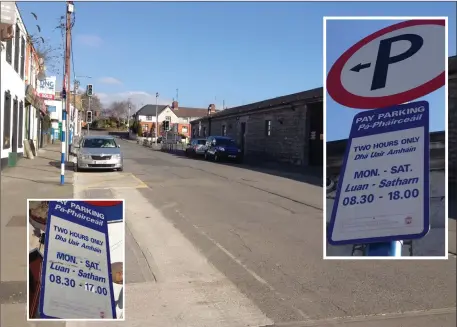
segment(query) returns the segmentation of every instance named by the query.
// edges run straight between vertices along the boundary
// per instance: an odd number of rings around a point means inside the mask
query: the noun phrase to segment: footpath
[[[0,326],[7,327],[64,326],[59,322],[30,323],[26,322],[27,308],[27,258],[29,246],[37,246],[33,244],[28,245],[27,236],[28,231],[27,210],[27,199],[60,198],[73,198],[73,173],[71,163],[65,171],[65,185],[60,185],[60,144],[52,144],[40,150],[34,159],[21,158],[18,162],[16,167],[6,167],[1,173],[1,281],[0,290],[1,312],[1,321]],[[30,228],[30,233],[34,232]]]

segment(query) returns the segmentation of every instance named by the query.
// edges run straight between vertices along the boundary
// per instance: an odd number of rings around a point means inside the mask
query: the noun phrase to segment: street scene
[[[388,327],[450,327],[456,324],[456,291],[455,201],[449,200],[449,218],[440,212],[444,195],[439,187],[435,191],[438,216],[449,220],[448,260],[356,260],[352,245],[332,245],[327,242],[329,203],[334,198],[350,128],[336,115],[336,124],[325,132],[334,136],[333,140],[325,136],[322,40],[323,17],[331,15],[449,15],[456,12],[455,4],[360,3],[357,8],[346,3],[146,3],[103,2],[2,3],[1,98],[1,190],[1,327],[41,326],[76,327],[104,326],[225,327],[293,327],[316,326]],[[36,300],[31,311],[30,263],[39,262],[47,244],[39,223],[51,201],[125,200],[125,259],[113,255],[111,271],[115,306],[112,313],[125,321],[26,321],[37,313],[56,312],[55,306]],[[442,128],[430,128],[431,166],[440,177],[448,164],[444,155],[445,138]],[[442,226],[435,227],[441,235],[433,239],[437,246],[416,242],[411,245],[416,256],[435,256],[444,247]],[[456,86],[455,33],[449,48],[449,91]],[[60,297],[56,306],[67,308],[76,301],[90,309],[82,295],[76,292]],[[456,92],[449,92],[450,125],[456,122]],[[330,249],[335,256],[350,256],[349,260],[323,260]],[[324,144],[327,140],[332,149],[324,168]],[[27,199],[43,199],[31,205],[33,212],[27,212]],[[455,175],[449,174],[449,190],[455,189]],[[455,29],[455,15],[449,17],[449,30]],[[57,296],[61,295],[48,284],[43,288]],[[96,311],[104,319],[109,310]],[[350,27],[342,35],[356,33]],[[455,130],[449,134],[450,144],[455,136]],[[120,279],[124,285],[120,299]],[[457,149],[449,149],[450,158]],[[410,250],[405,244],[404,255]]]

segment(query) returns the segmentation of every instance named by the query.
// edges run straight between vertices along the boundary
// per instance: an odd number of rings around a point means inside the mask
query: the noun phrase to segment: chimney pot
[[[172,104],[172,109],[174,110],[178,110],[178,101],[173,101]]]
[[[210,104],[209,108],[211,113],[215,113],[216,111],[216,109],[215,104]]]

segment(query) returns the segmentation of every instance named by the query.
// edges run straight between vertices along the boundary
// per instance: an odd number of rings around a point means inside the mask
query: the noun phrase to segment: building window
[[[23,128],[24,112],[24,108],[23,101],[20,101],[19,108],[19,124],[18,147],[23,147]]]
[[[20,31],[19,24],[16,24],[15,41],[14,66],[15,71],[18,73],[19,73],[19,54],[20,48]]]
[[[148,130],[148,125],[147,124],[143,124],[142,126],[142,130],[143,132],[147,132]]]
[[[21,42],[21,62],[20,75],[22,79],[24,79],[25,69],[25,39],[26,38],[22,37]]]
[[[227,130],[226,129],[226,125],[222,125],[222,136],[226,136]]]
[[[171,116],[166,116],[165,119],[166,121],[171,122]]]
[[[266,136],[270,136],[271,134],[271,120],[266,120],[265,123],[265,134]]]
[[[9,64],[12,64],[12,55],[13,41],[12,39],[8,39],[7,41],[6,48],[6,59]]]
[[[10,92],[6,91],[4,97],[4,105],[3,136],[3,149],[9,149],[11,145],[10,135],[11,131],[11,109],[12,101]]]
[[[146,120],[148,121],[152,121],[153,117],[154,116],[146,116]]]
[[[206,134],[206,127],[203,127],[203,137],[204,137],[208,136]]]
[[[181,130],[181,132],[187,134],[188,132],[188,127],[187,126],[183,126]]]

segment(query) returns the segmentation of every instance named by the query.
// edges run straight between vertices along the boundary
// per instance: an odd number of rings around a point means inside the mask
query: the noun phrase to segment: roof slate
[[[177,111],[173,109],[172,110],[176,115],[178,118],[203,117],[207,115],[207,109],[194,108],[184,107],[178,107]],[[150,104],[144,106],[137,111],[136,115],[155,116],[156,112],[156,105]],[[172,108],[168,105],[158,105],[157,108],[158,115],[167,108]]]

